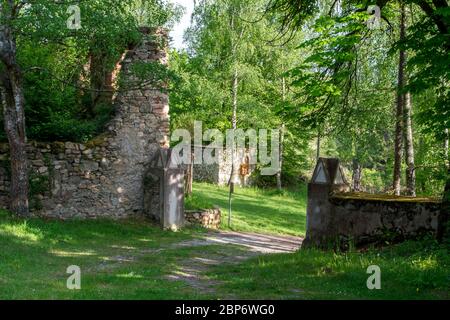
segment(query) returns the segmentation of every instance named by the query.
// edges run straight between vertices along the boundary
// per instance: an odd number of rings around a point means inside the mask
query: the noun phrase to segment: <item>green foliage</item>
[[[98,105],[92,93],[97,89],[94,85],[97,78],[103,78],[95,73],[112,71],[118,59],[127,48],[140,42],[142,36],[138,28],[143,25],[152,28],[171,25],[180,16],[180,8],[164,0],[99,0],[83,1],[77,4],[80,8],[81,16],[81,30],[72,30],[67,27],[68,7],[74,3],[68,1],[58,2],[47,0],[38,0],[22,8],[17,18],[12,22],[17,41],[17,58],[24,75],[24,84],[27,133],[29,138],[39,140],[70,140],[78,142],[86,141],[102,131],[104,125],[112,114],[111,106]],[[154,83],[155,87],[161,87],[161,82],[167,81],[167,70],[161,66],[150,65],[137,68],[139,84],[130,84],[134,88],[139,85]],[[95,57],[102,70],[89,69],[89,59]],[[6,140],[4,132],[0,129],[0,140]],[[139,72],[146,69],[146,73]]]
[[[387,188],[386,181],[389,181],[390,176],[388,177],[384,177],[380,171],[380,170],[364,168],[362,174],[362,184],[368,193],[369,192],[374,193],[378,193],[386,191]]]
[[[447,221],[444,226],[443,237],[443,239],[442,244],[448,247],[450,247],[450,221]]]
[[[405,43],[399,43],[397,47],[403,47],[415,54],[409,59],[408,66],[411,74],[411,78],[408,87],[413,93],[422,93],[431,90],[435,96],[420,112],[417,117],[425,132],[433,134],[442,140],[445,138],[444,131],[450,127],[450,119],[449,115],[450,111],[450,71],[448,67],[450,64],[450,31],[447,30],[447,34],[438,31],[435,25],[435,21],[431,16],[419,15],[422,19],[411,27]],[[435,10],[441,14],[449,27],[450,23],[448,12],[450,12],[450,7]]]
[[[232,78],[236,69],[238,74],[237,111],[237,127],[244,129],[276,129],[289,120],[280,110],[282,105],[295,104],[294,95],[290,87],[290,79],[286,72],[301,59],[301,53],[294,42],[282,45],[287,38],[278,39],[277,25],[271,19],[270,15],[264,15],[266,4],[265,0],[237,1],[218,0],[213,2],[203,1],[196,7],[193,18],[194,23],[186,34],[188,50],[180,52],[173,51],[170,56],[170,68],[179,75],[180,81],[171,87],[170,101],[171,105],[171,126],[173,130],[183,128],[192,131],[194,120],[202,121],[204,129],[218,129],[224,132],[231,127],[233,101],[232,96]],[[299,134],[289,124],[286,128],[285,156],[286,184],[297,179],[309,165],[306,153],[309,135],[306,131]],[[299,33],[294,38],[299,40],[303,35]],[[275,176],[267,179],[275,181]]]
[[[35,173],[29,174],[29,186],[30,208],[34,210],[41,210],[43,207],[40,197],[49,192],[51,187],[50,184],[50,177],[47,175],[43,175]]]
[[[409,1],[412,5],[408,7],[408,21],[407,40],[403,43],[398,42],[398,2],[390,1],[381,3],[383,18],[380,30],[368,29],[365,23],[368,17],[366,8],[357,3],[345,1],[341,3],[327,1],[319,5],[317,1],[302,1],[300,5],[296,0],[270,0],[274,13],[281,15],[282,29],[296,31],[308,27],[307,40],[299,43],[305,54],[305,59],[289,71],[296,94],[296,103],[283,105],[280,111],[291,125],[320,135],[322,139],[321,155],[340,158],[349,169],[356,160],[363,168],[363,186],[368,190],[382,192],[388,191],[392,182],[394,116],[393,112],[397,91],[398,50],[403,49],[407,51],[409,81],[406,89],[412,93],[414,110],[413,123],[416,155],[416,169],[418,193],[427,194],[441,194],[446,177],[443,143],[448,126],[449,68],[449,35],[439,24],[439,20],[448,26],[448,4],[441,3],[445,8],[430,7],[431,13],[424,11],[419,2]]]
[[[50,116],[47,123],[39,124],[33,127],[29,131],[29,137],[44,141],[66,141],[85,142],[94,136],[98,128],[95,122],[89,121],[84,121],[72,118],[69,114],[55,114]]]
[[[50,191],[50,184],[49,176],[47,175],[35,174],[31,174],[30,177],[30,196],[33,196],[32,197],[37,195],[46,193],[46,192]]]

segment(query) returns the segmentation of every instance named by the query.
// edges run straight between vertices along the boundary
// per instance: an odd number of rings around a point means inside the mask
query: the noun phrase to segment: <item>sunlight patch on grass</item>
[[[19,224],[9,224],[0,226],[0,234],[6,237],[11,236],[19,239],[28,241],[32,242],[36,242],[40,241],[45,237],[40,229],[29,226],[27,222],[25,221]]]
[[[73,251],[53,250],[49,250],[49,253],[56,256],[61,257],[75,257],[90,256],[94,256],[98,253],[91,251],[85,251],[81,252]]]
[[[420,257],[411,261],[412,266],[419,270],[423,271],[433,269],[438,267],[438,262],[434,256],[430,256],[426,257]]]
[[[133,246],[126,246],[116,245],[112,245],[111,248],[115,249],[130,250],[136,250],[137,248]]]
[[[306,188],[304,185],[295,191],[283,190],[284,191],[270,190],[264,190],[251,187],[247,188],[242,188],[236,187],[235,192],[232,197],[232,212],[231,227],[228,226],[228,216],[229,208],[228,204],[229,188],[205,183],[194,183],[193,190],[193,199],[198,203],[208,203],[219,206],[222,212],[222,221],[221,228],[227,230],[274,234],[282,234],[298,236],[304,236],[305,232],[306,216]]]
[[[133,272],[129,272],[131,273],[123,274],[118,274],[115,276],[119,278],[132,279],[141,279],[145,278],[141,275],[136,274]]]

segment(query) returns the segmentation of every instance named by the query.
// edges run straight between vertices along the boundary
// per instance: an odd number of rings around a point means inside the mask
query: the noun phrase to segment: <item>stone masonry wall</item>
[[[87,143],[56,142],[50,143],[30,142],[28,148],[31,185],[30,203],[34,214],[65,219],[77,217],[84,218],[106,217],[121,218],[142,213],[144,204],[144,174],[146,167],[156,151],[161,146],[168,146],[169,118],[168,94],[143,86],[142,88],[118,92],[115,102],[116,114],[107,127],[106,132]],[[134,80],[130,70],[133,63],[154,62],[167,63],[167,53],[165,45],[167,37],[164,31],[156,31],[156,42],[151,31],[143,29],[144,37],[142,43],[127,52],[121,67],[121,75],[126,80]],[[0,149],[0,206],[7,208],[10,183],[9,170],[9,154],[7,144],[1,144]]]
[[[228,185],[232,168],[232,160],[231,151],[223,150],[220,154],[218,163],[210,164],[194,164],[193,169],[193,177],[194,181],[211,183],[223,186]],[[256,165],[249,165],[249,174],[243,177],[240,173],[240,166],[245,163],[246,157],[251,157],[251,153],[247,150],[242,150],[242,149],[237,152],[237,157],[235,157],[235,172],[234,181],[237,186],[246,186],[250,184],[249,179],[250,174],[254,171]]]
[[[186,221],[191,224],[201,226],[205,228],[212,229],[219,229],[221,222],[221,210],[217,208],[213,209],[197,210],[186,210],[184,214]]]
[[[418,202],[370,200],[352,199],[345,199],[333,196],[330,200],[334,207],[335,212],[334,217],[335,221],[339,221],[338,225],[338,231],[343,236],[347,234],[357,240],[356,243],[367,243],[379,240],[402,240],[420,235],[428,232],[435,234],[438,227],[438,222],[441,206],[440,202]]]
[[[307,227],[306,239],[303,244],[306,247],[334,247],[339,246],[344,249],[351,243],[358,246],[370,243],[383,243],[387,241],[400,241],[427,233],[436,234],[438,227],[439,217],[441,213],[441,203],[437,201],[419,201],[415,199],[401,199],[395,200],[378,199],[374,196],[370,199],[353,198],[339,193],[329,195],[330,189],[323,186],[310,184],[308,192]]]

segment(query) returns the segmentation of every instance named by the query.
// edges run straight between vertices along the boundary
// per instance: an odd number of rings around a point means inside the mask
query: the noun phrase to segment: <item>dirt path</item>
[[[198,253],[188,259],[182,260],[178,268],[165,278],[175,281],[183,281],[195,289],[207,294],[213,294],[215,291],[214,287],[220,284],[206,276],[207,271],[211,266],[225,264],[235,264],[256,256],[265,254],[288,253],[298,250],[303,239],[299,237],[289,236],[279,236],[250,233],[224,232],[210,232],[200,239],[196,239],[175,244],[172,246],[176,248],[185,247],[199,247]],[[205,246],[214,246],[214,250],[200,250]]]
[[[294,252],[299,249],[300,246],[303,239],[299,237],[289,236],[281,236],[249,233],[227,232],[222,231],[220,232],[211,232],[205,235],[203,239],[197,239],[176,244],[177,247],[188,247],[210,245],[224,245],[229,244],[243,246],[250,252],[256,252],[265,254],[270,253],[285,253]]]

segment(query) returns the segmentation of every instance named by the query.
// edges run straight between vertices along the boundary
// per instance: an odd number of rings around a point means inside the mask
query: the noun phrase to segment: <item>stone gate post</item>
[[[311,180],[308,184],[307,219],[306,224],[306,237],[301,247],[321,247],[328,242],[329,235],[333,235],[334,222],[333,207],[329,200],[330,194],[336,191],[348,191],[349,187],[347,183],[338,159],[328,158],[319,158]]]

